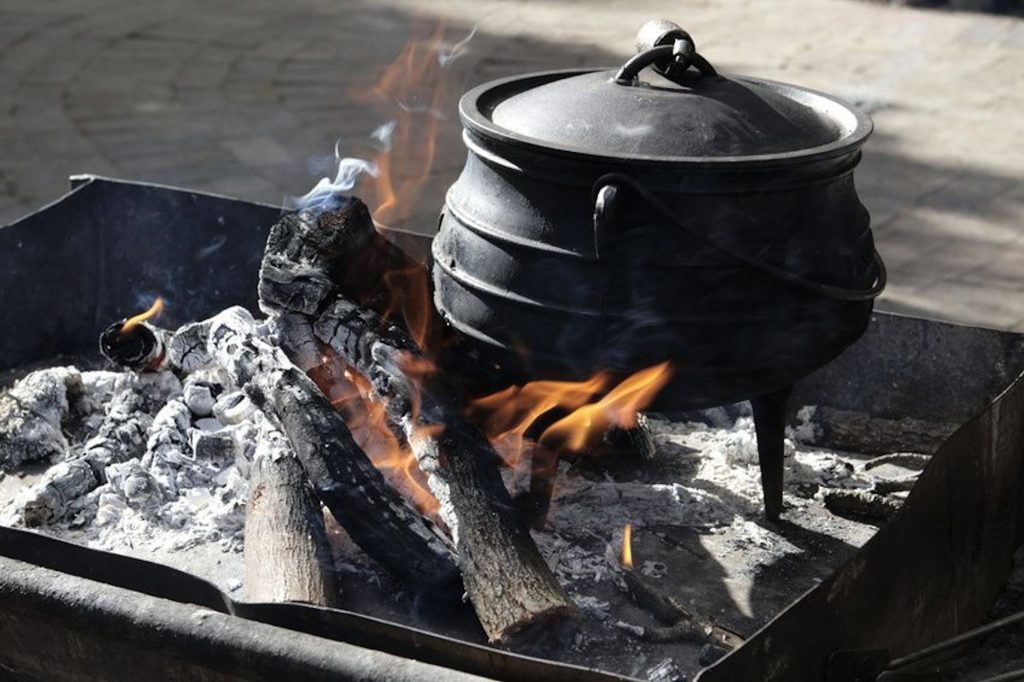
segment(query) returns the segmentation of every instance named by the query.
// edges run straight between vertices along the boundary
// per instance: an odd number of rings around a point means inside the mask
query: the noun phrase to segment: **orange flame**
[[[432,495],[426,483],[426,477],[420,469],[412,449],[406,444],[400,443],[388,425],[386,405],[372,395],[372,385],[367,379],[350,368],[329,348],[322,353],[321,366],[310,369],[309,375],[342,416],[355,441],[393,486],[405,495],[414,506],[426,515],[435,516],[440,505]],[[415,436],[427,433],[424,426]]]
[[[379,231],[407,223],[415,214],[418,201],[435,162],[442,122],[455,107],[446,66],[467,39],[452,48],[445,41],[445,23],[419,20],[413,27],[413,34],[395,59],[386,67],[374,85],[351,92],[355,100],[373,105],[391,121],[374,134],[383,144],[383,150],[373,157],[376,173],[362,178],[370,187],[367,200]],[[390,306],[383,317],[403,319],[410,335],[422,349],[430,349],[434,337],[431,323],[434,315],[429,280],[423,267],[387,273],[384,283],[390,294]],[[423,225],[418,231],[428,230],[432,225]]]
[[[623,534],[621,554],[621,562],[623,566],[628,569],[633,569],[632,542],[631,538],[632,534],[632,527],[630,523],[626,523],[623,530]]]
[[[534,381],[521,387],[513,386],[473,401],[467,409],[467,416],[480,425],[510,466],[517,467],[525,449],[526,435],[542,417],[557,410],[570,413],[543,429],[537,441],[555,451],[565,450],[580,452],[594,446],[607,431],[614,427],[629,428],[635,426],[637,413],[647,407],[671,377],[670,362],[663,363],[637,372],[609,390],[614,379],[609,373],[599,372],[589,379],[578,382],[554,381]],[[594,397],[606,391],[605,395],[594,402]]]
[[[433,304],[431,300],[427,269],[422,267],[412,267],[408,269],[390,271],[384,275],[384,283],[389,292],[389,305],[383,316],[387,320],[398,314],[405,323],[405,327],[411,337],[421,349],[428,349],[431,345],[429,341],[432,332]]]
[[[373,214],[376,221],[384,225],[401,224],[412,216],[423,185],[428,178],[436,156],[437,140],[444,111],[450,102],[442,56],[445,27],[444,22],[439,22],[426,32],[422,23],[414,28],[417,34],[404,47],[396,59],[386,67],[378,82],[367,91],[354,92],[357,99],[383,104],[394,119],[386,150],[374,159],[378,172],[375,187]]]
[[[162,297],[157,297],[149,309],[144,312],[130,318],[125,321],[120,330],[121,334],[126,334],[130,332],[141,323],[159,315],[164,310],[164,302]]]

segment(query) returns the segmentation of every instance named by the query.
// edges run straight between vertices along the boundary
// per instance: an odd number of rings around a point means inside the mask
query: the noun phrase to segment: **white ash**
[[[213,413],[217,420],[223,424],[238,424],[253,418],[258,409],[241,390],[235,390],[221,396],[213,406]]]
[[[57,368],[28,375],[14,394],[34,396],[37,418],[34,432],[14,420],[23,434],[31,433],[48,448],[43,456],[55,461],[42,475],[25,477],[31,485],[9,499],[0,500],[0,523],[14,526],[43,524],[43,532],[93,547],[166,562],[210,577],[237,582],[240,573],[248,468],[258,437],[253,408],[235,389],[226,374],[216,369],[197,369],[181,383],[171,371],[141,374],[130,372],[79,372],[73,368]],[[81,418],[69,439],[70,414]]]
[[[68,415],[70,408],[69,394],[82,393],[81,373],[75,367],[59,367],[32,372],[0,396],[0,469],[11,470],[25,462],[43,460],[65,455],[69,445],[62,430],[61,423]]]
[[[206,339],[208,334],[209,326],[207,321],[189,323],[179,328],[171,337],[167,344],[166,350],[168,363],[183,373],[190,373],[210,365],[212,360],[206,348]]]
[[[707,536],[722,535],[721,551],[745,551],[752,570],[800,550],[782,536],[760,525],[763,504],[753,420],[748,411],[733,421],[723,409],[705,412],[714,426],[693,422],[673,422],[652,417],[650,423],[661,460],[669,462],[674,471],[657,482],[602,480],[590,480],[562,462],[546,528],[534,536],[561,583],[576,594],[586,584],[614,578],[620,566],[621,529],[628,521],[638,530],[648,526],[674,526],[694,529]],[[788,434],[785,444],[785,500],[789,508],[799,510],[811,504],[818,488],[867,488],[872,484],[845,455],[794,443],[794,434],[809,440],[814,434],[809,422],[814,410],[801,411],[802,424]],[[641,572],[651,577],[664,576],[664,567],[640,563]]]

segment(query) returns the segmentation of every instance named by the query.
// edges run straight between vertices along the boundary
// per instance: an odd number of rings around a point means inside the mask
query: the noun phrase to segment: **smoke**
[[[352,195],[352,191],[363,174],[368,174],[373,177],[378,177],[379,171],[377,163],[359,158],[340,156],[340,141],[335,144],[334,156],[335,170],[333,178],[329,176],[322,177],[310,191],[299,197],[286,197],[284,203],[286,208],[298,211],[310,211],[317,214],[338,209],[344,205]]]

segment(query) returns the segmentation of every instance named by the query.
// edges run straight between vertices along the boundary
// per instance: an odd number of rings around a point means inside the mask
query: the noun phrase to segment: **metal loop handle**
[[[887,273],[883,260],[873,244],[873,261],[876,271],[874,285],[865,289],[847,288],[824,284],[808,279],[777,266],[743,254],[712,240],[692,228],[651,192],[631,176],[619,173],[611,173],[600,177],[593,185],[592,197],[596,204],[602,199],[599,213],[603,216],[612,214],[607,204],[617,196],[617,191],[608,192],[605,188],[626,185],[664,217],[702,243],[757,270],[812,293],[839,300],[858,301],[871,300],[880,295],[885,288],[887,280]],[[606,220],[599,226],[595,219],[595,241],[607,243],[609,228]]]
[[[614,82],[623,85],[634,85],[641,70],[649,66],[654,66],[657,71],[677,84],[684,85],[683,77],[692,64],[703,76],[712,77],[718,74],[711,64],[697,52],[691,38],[678,38],[671,44],[658,45],[642,52],[629,59],[614,76]]]

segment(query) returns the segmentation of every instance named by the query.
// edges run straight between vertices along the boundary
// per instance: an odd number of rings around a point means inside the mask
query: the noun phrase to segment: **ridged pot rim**
[[[575,68],[544,71],[492,80],[470,89],[460,98],[459,115],[467,131],[485,140],[494,141],[542,154],[555,155],[577,161],[636,165],[684,167],[710,170],[733,171],[748,168],[793,165],[838,157],[855,152],[873,132],[873,122],[866,113],[837,97],[815,90],[782,82],[746,76],[728,75],[730,79],[772,89],[831,118],[845,133],[836,140],[822,145],[767,154],[723,156],[666,156],[621,153],[603,154],[561,143],[550,142],[516,132],[494,122],[485,112],[507,97],[526,89],[571,76],[608,71],[610,79],[615,69]]]

